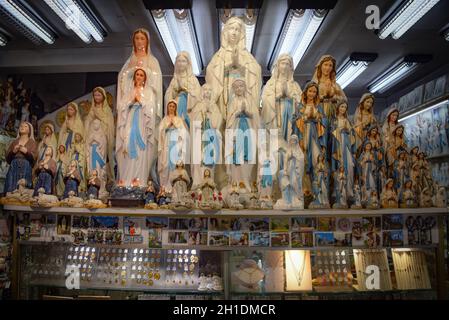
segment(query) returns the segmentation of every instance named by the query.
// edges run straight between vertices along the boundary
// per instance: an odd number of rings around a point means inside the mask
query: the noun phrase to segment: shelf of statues
[[[243,216],[252,216],[257,217],[261,216],[268,217],[309,216],[377,216],[384,214],[449,214],[449,208],[407,208],[370,210],[362,209],[348,209],[344,210],[334,209],[317,209],[292,211],[280,210],[240,210],[224,209],[212,211],[196,209],[180,211],[167,209],[157,209],[149,210],[142,208],[108,208],[91,210],[86,208],[71,208],[65,207],[37,208],[28,206],[7,204],[3,206],[4,210],[15,212],[31,212],[54,213],[92,214],[99,215],[108,215],[145,216],[177,216]]]
[[[119,73],[117,84],[116,124],[104,90],[98,86],[92,93],[92,106],[83,123],[77,103],[69,102],[58,136],[51,124],[45,124],[39,145],[34,139],[33,126],[27,122],[20,123],[17,137],[8,147],[6,159],[9,166],[5,186],[6,195],[0,202],[10,208],[14,205],[28,206],[35,210],[62,210],[66,212],[130,213],[146,215],[157,214],[287,215],[339,215],[366,214],[370,210],[375,214],[404,212],[429,213],[447,212],[447,191],[433,182],[426,153],[406,144],[404,126],[399,123],[399,109],[390,109],[383,124],[379,123],[374,113],[375,97],[368,92],[362,96],[353,117],[348,116],[349,107],[346,95],[335,79],[337,67],[335,57],[323,55],[316,65],[312,81],[301,88],[293,78],[294,64],[291,56],[283,54],[275,61],[270,78],[262,90],[262,74],[260,65],[245,47],[245,27],[240,18],[232,17],[224,25],[220,49],[213,56],[206,69],[206,82],[202,87],[192,71],[191,60],[187,52],[179,52],[176,58],[173,77],[164,95],[162,91],[162,75],[157,59],[151,54],[148,30],[138,29],[133,34],[133,51]],[[255,131],[266,131],[271,137],[264,142]],[[271,135],[275,136],[278,143],[272,146]],[[153,81],[144,81],[150,73]]]

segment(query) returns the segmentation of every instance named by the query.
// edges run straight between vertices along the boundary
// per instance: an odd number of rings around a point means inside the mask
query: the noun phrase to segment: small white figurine
[[[43,188],[39,188],[38,191],[38,196],[34,197],[30,202],[30,206],[41,207],[55,207],[59,205],[59,202],[57,196],[53,195],[45,194],[45,189]]]
[[[435,199],[435,204],[434,202],[435,207],[442,208],[446,208],[447,206],[447,195],[445,187],[441,186],[437,186],[439,185],[437,183],[435,187],[436,192]]]
[[[192,204],[187,200],[191,200],[190,195],[186,192],[188,191],[187,187],[190,182],[190,178],[181,159],[177,161],[176,168],[170,172],[169,179],[172,186],[172,205],[176,207],[182,206],[185,207]]]
[[[293,135],[289,137],[287,152],[284,159],[284,163],[280,172],[280,186],[282,194],[282,198],[278,200],[274,206],[275,209],[304,209],[304,198],[302,186],[303,181],[302,181],[304,170],[304,155],[299,145],[299,141],[297,135]]]

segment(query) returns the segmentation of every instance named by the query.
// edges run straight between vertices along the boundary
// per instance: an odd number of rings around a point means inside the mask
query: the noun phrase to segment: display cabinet
[[[5,206],[4,210],[15,218],[13,273],[15,278],[13,292],[15,297],[22,299],[210,299],[434,299],[445,293],[442,287],[446,280],[444,240],[444,220],[448,215],[447,209],[431,208],[427,209],[355,210],[255,211],[248,210],[194,211],[181,211],[108,208],[91,211],[86,209],[58,208],[33,210],[28,207]]]

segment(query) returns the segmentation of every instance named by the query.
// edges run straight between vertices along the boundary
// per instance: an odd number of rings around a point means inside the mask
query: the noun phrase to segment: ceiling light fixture
[[[373,53],[352,53],[340,67],[337,73],[337,81],[341,87],[343,89],[349,85],[352,82],[362,73],[368,68],[368,65],[376,59],[378,55]]]
[[[421,64],[430,61],[433,57],[429,55],[408,55],[394,64],[386,71],[373,82],[368,88],[371,93],[375,93],[378,92],[382,93],[386,91],[401,80],[408,76],[412,72]]]
[[[161,9],[159,10],[151,10],[151,13],[166,48],[173,63],[175,62],[178,52],[183,51],[189,52],[192,63],[193,73],[198,76],[202,70],[202,62],[201,58],[193,20],[190,9]]]
[[[44,0],[49,7],[64,21],[67,28],[73,30],[81,40],[86,43],[90,43],[93,37],[98,42],[103,42],[106,32],[88,6],[81,0]]]
[[[393,39],[398,39],[405,33],[415,24],[435,5],[440,1],[438,0],[408,0],[402,2],[394,11],[382,24],[381,28],[378,34],[380,39],[384,39],[390,35],[391,35]]]
[[[284,21],[282,29],[270,59],[269,66],[270,69],[280,55],[286,53],[292,56],[294,64],[294,69],[298,65],[315,36],[325,17],[328,11],[324,9],[289,9],[288,13]]]
[[[22,32],[32,40],[36,42],[44,41],[48,44],[53,44],[55,40],[55,37],[50,30],[48,30],[41,19],[28,9],[26,3],[24,3],[20,0],[0,0],[0,9],[14,22],[15,22]]]

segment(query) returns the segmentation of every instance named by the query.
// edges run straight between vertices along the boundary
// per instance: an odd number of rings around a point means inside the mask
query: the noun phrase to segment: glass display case
[[[430,209],[423,213],[413,209],[375,212],[353,210],[339,213],[325,211],[269,211],[262,217],[259,212],[225,210],[212,213],[178,213],[167,211],[147,211],[143,216],[138,212],[118,212],[111,209],[102,209],[93,213],[83,209],[53,208],[45,212],[10,210],[15,219],[16,236],[14,242],[17,256],[14,271],[18,281],[13,291],[16,297],[22,299],[193,299],[415,299],[436,299],[439,293],[442,274],[438,272],[440,263],[444,263],[443,241],[444,235],[443,221],[447,213],[446,209]]]

